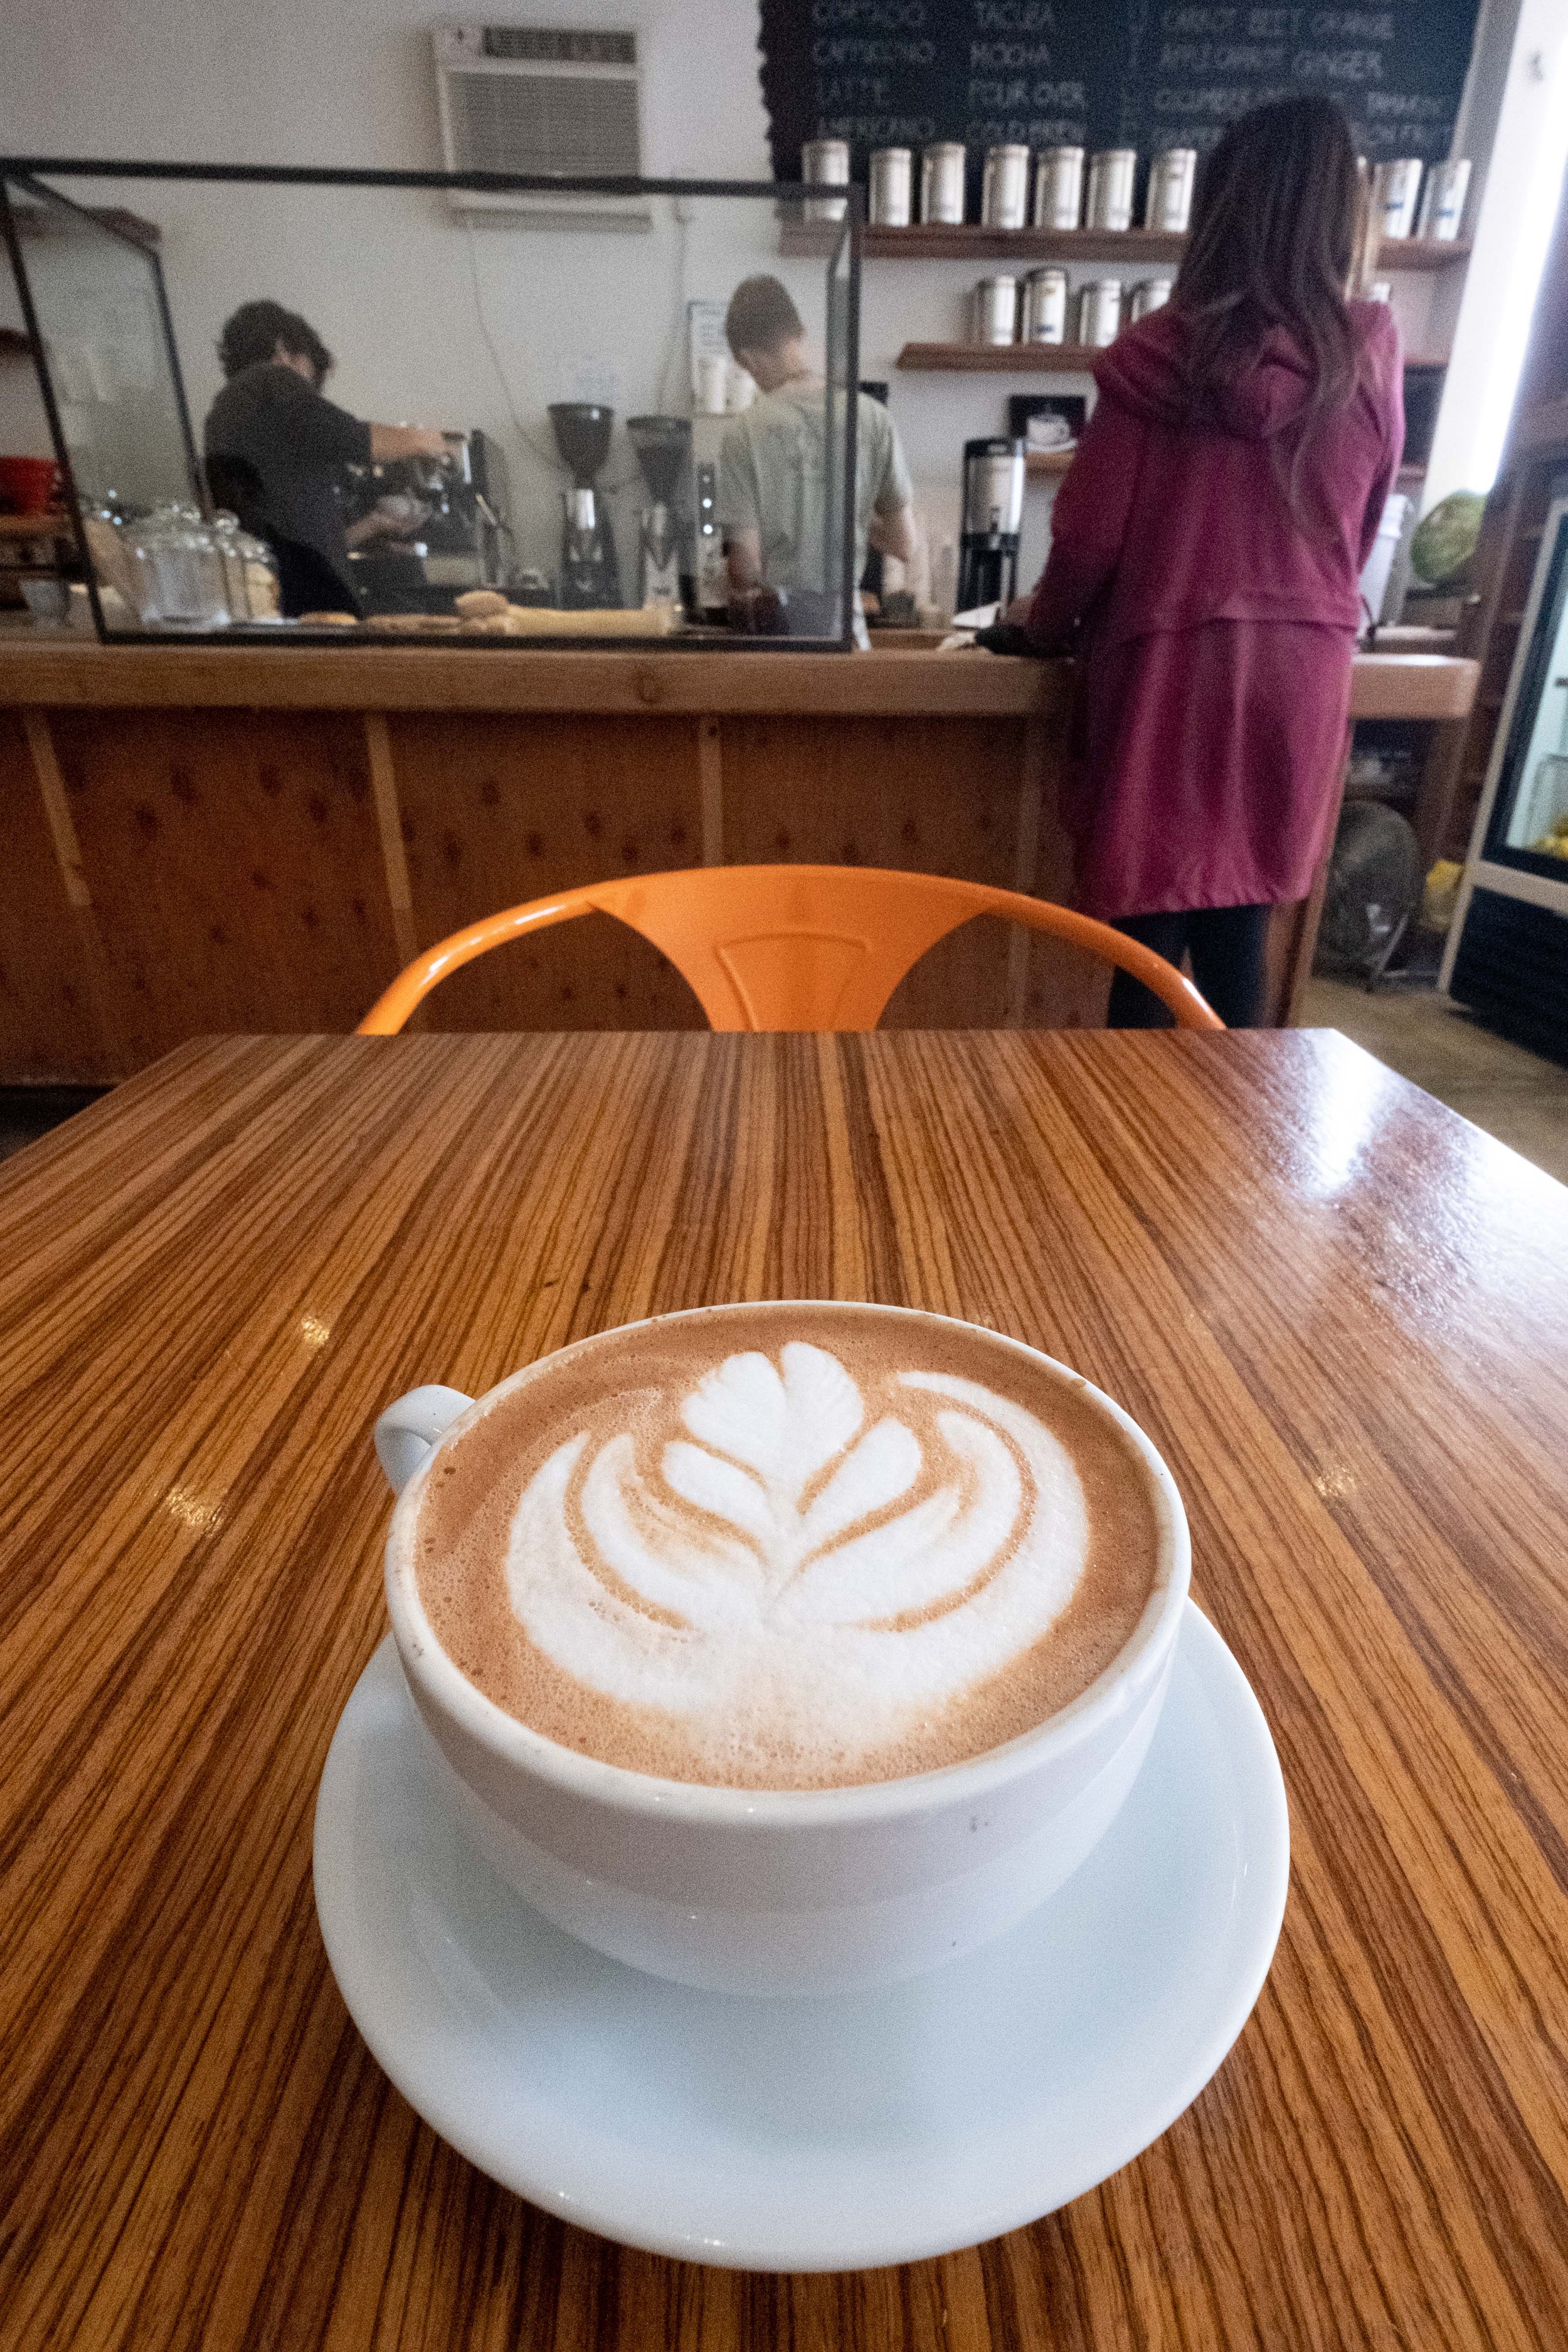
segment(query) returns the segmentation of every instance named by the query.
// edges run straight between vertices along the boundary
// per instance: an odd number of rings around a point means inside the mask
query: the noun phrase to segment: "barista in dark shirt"
[[[232,509],[244,527],[269,542],[278,558],[284,614],[359,609],[348,559],[350,544],[399,527],[377,512],[345,530],[339,494],[340,471],[348,465],[445,454],[440,431],[363,422],[325,398],[321,388],[332,364],[331,355],[304,319],[271,300],[246,303],[227,320],[218,341],[218,357],[227,381],[206,415],[204,436],[208,488],[216,506]]]

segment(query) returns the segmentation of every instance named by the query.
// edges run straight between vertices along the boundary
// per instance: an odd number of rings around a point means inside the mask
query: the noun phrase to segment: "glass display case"
[[[1555,498],[1549,512],[1542,538],[1509,724],[1503,736],[1504,751],[1487,834],[1486,855],[1492,861],[1535,870],[1568,884],[1568,493]]]
[[[774,184],[0,162],[0,219],[35,351],[100,635],[112,641],[181,638],[482,645],[850,649],[857,637],[855,497],[860,196],[835,198]],[[741,365],[725,335],[731,298],[748,282],[759,341]],[[548,223],[510,199],[551,197]],[[634,198],[605,222],[604,197]]]
[[[1551,477],[1528,598],[1445,957],[1442,982],[1456,1000],[1538,1052],[1568,1060],[1568,471]]]

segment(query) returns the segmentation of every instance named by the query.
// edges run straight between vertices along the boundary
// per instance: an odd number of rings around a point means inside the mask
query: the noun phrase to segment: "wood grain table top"
[[[668,1034],[226,1040],[184,1048],[0,1171],[0,2339],[23,2347],[549,2347],[549,2351],[1019,2352],[1019,2347],[1541,2347],[1568,2343],[1568,1192],[1330,1032],[1218,1035],[945,1033],[815,1039]],[[1271,1977],[1233,2053],[1195,2103],[1142,2157],[1065,2210],[992,2244],[901,2270],[797,2279],[688,2268],[581,2233],[494,2186],[417,2120],[359,2042],[327,1968],[311,1902],[311,1806],[332,1727],[384,1627],[379,1555],[389,1504],[368,1440],[375,1413],[421,1380],[477,1391],[562,1341],[662,1308],[794,1294],[913,1303],[995,1325],[1071,1361],[1129,1406],[1164,1452],[1192,1516],[1195,1593],[1253,1682],[1277,1740],[1293,1813],[1291,1895]]]

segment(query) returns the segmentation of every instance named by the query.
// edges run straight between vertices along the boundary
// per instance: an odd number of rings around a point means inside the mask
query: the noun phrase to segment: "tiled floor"
[[[1568,1070],[1488,1031],[1435,991],[1390,990],[1370,994],[1352,982],[1316,977],[1309,984],[1301,1016],[1305,1025],[1336,1027],[1392,1067],[1564,1183],[1568,1183]]]

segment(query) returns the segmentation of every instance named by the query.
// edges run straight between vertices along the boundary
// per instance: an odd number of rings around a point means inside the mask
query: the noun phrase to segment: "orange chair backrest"
[[[452,970],[505,940],[595,909],[615,916],[654,943],[686,977],[715,1031],[863,1031],[874,1028],[899,982],[932,945],[976,914],[993,913],[1053,934],[1132,972],[1169,1005],[1180,1026],[1223,1027],[1196,990],[1163,959],[1104,924],[1041,900],[960,880],[884,869],[781,865],[694,869],[603,882],[509,909],[447,939],[407,968],[361,1024],[361,1034],[395,1034],[424,995]]]

